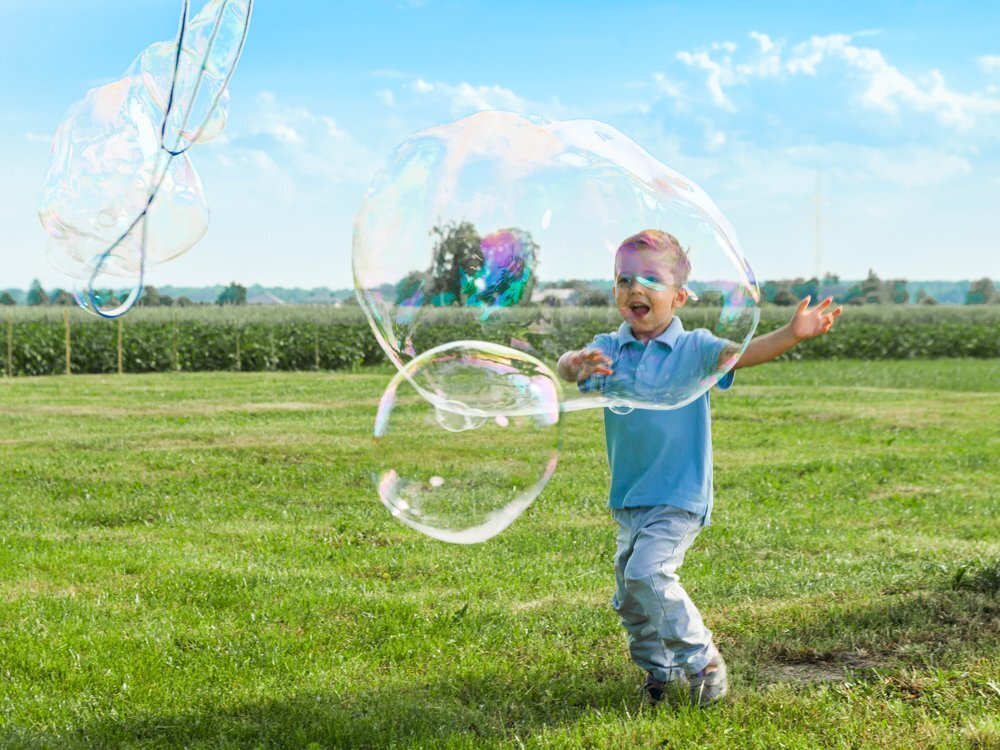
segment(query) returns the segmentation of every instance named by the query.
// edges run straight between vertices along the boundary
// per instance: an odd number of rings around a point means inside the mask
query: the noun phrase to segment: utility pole
[[[814,249],[815,277],[818,281],[820,296],[822,296],[823,279],[822,264],[822,183],[821,172],[817,170],[816,175],[815,202],[814,241]]]

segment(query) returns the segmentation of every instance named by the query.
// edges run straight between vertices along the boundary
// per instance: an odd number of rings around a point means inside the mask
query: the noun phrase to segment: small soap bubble
[[[608,406],[609,409],[614,413],[620,415],[626,415],[632,412],[634,408],[632,404],[626,400],[622,399],[612,399]]]
[[[617,250],[625,239],[650,228],[671,234],[686,253],[691,269],[688,278],[672,277],[668,286],[689,291],[688,305],[707,308],[719,317],[710,332],[732,341],[739,354],[749,342],[758,321],[759,289],[730,224],[704,190],[658,161],[620,131],[598,121],[553,121],[507,112],[490,111],[416,133],[393,153],[374,181],[356,218],[353,252],[354,273],[359,297],[378,341],[398,368],[429,350],[458,337],[500,344],[532,355],[554,371],[562,353],[586,347],[597,330],[580,322],[603,311],[581,306],[580,299],[611,301]],[[566,388],[563,410],[630,404],[629,408],[676,408],[692,401],[721,379],[736,359],[705,363],[702,371],[683,377],[671,373],[638,386],[613,377],[590,389]],[[615,331],[631,312],[624,306],[605,308],[604,332]],[[675,312],[683,325],[685,309]]]
[[[457,342],[430,350],[410,362],[394,376],[378,405],[372,453],[373,479],[380,498],[394,518],[436,539],[463,544],[482,542],[501,532],[531,505],[551,477],[558,460],[560,386],[555,377],[541,362],[519,351],[487,343]]]
[[[53,139],[50,166],[44,182],[39,207],[40,221],[50,237],[48,254],[55,267],[76,278],[74,294],[82,307],[105,317],[115,317],[126,312],[139,297],[147,268],[180,255],[199,241],[208,228],[208,208],[202,183],[186,151],[194,144],[218,135],[226,123],[227,86],[236,66],[248,29],[252,0],[211,0],[189,21],[189,3],[185,0],[176,42],[156,42],[139,55],[120,80],[93,89],[68,110]]]

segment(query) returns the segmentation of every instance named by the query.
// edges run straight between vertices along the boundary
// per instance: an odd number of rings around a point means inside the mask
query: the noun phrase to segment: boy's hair
[[[670,256],[674,278],[674,283],[678,286],[682,286],[687,283],[691,270],[691,266],[688,254],[675,237],[669,233],[655,229],[647,229],[629,237],[622,242],[616,253],[616,262],[619,255],[624,252],[648,250]]]

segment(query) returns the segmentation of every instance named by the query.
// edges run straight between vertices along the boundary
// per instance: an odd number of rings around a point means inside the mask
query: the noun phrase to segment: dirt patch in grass
[[[783,683],[795,685],[803,685],[845,681],[849,672],[872,670],[886,666],[887,660],[873,656],[849,652],[839,652],[793,662],[780,662],[764,670],[763,675],[765,684],[776,684]]]

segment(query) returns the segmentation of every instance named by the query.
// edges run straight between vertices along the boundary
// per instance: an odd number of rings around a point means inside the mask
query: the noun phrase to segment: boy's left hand
[[[838,306],[830,312],[825,312],[833,302],[832,297],[825,298],[812,309],[807,309],[811,300],[811,295],[807,295],[798,305],[789,324],[792,332],[796,339],[801,341],[819,336],[828,332],[842,311],[842,307]]]

